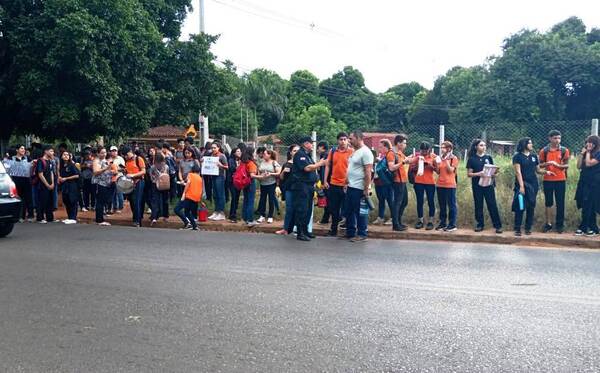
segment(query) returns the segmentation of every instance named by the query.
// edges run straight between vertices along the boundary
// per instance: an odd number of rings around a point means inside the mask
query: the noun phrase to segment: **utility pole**
[[[199,19],[199,23],[200,33],[205,33],[205,20],[204,22],[205,16],[205,1],[203,0],[199,0],[199,13],[200,18]]]

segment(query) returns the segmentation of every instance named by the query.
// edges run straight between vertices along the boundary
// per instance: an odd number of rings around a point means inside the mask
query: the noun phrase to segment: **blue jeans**
[[[212,179],[213,196],[215,201],[215,212],[224,212],[225,208],[225,189],[224,182],[225,180],[223,176],[217,176]]]
[[[445,225],[448,217],[448,226],[456,226],[457,209],[456,194],[456,188],[447,188],[437,187],[438,201],[440,210],[439,214],[440,224]],[[449,214],[446,212],[449,211]]]
[[[348,187],[346,194],[346,237],[351,238],[355,237],[357,234],[357,224],[358,226],[358,236],[367,237],[367,226],[368,218],[362,217],[360,215],[360,202],[364,195],[364,190]]]
[[[294,215],[293,204],[293,194],[291,190],[286,190],[285,193],[285,207],[286,209],[284,219],[284,224],[283,228],[289,231],[290,231],[294,228],[289,226],[293,223],[292,219]]]
[[[254,206],[256,190],[256,185],[254,180],[252,180],[250,185],[246,187],[243,191],[243,196],[244,196],[242,208],[242,217],[245,222],[252,222],[254,219]]]
[[[387,185],[376,185],[375,187],[378,200],[378,217],[384,220],[385,214],[385,205],[387,201],[393,221],[394,219],[394,199],[393,184]]]
[[[130,201],[132,212],[133,222],[141,225],[141,221],[143,216],[143,212],[144,204],[143,206],[145,181],[141,179],[135,186],[134,190],[130,196]]]
[[[118,210],[122,210],[124,206],[124,195],[115,188],[115,190],[113,196],[112,203],[113,209]]]
[[[197,229],[196,216],[198,209],[198,202],[193,201],[188,199],[183,200],[185,201],[179,201],[175,208],[175,213],[182,221],[186,225],[191,224],[194,229]]]

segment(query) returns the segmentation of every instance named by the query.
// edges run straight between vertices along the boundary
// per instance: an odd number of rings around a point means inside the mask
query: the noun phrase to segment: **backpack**
[[[176,164],[174,159],[171,157],[167,157],[166,160],[166,162],[169,168],[169,175],[174,178],[177,173],[178,168]]]
[[[375,167],[375,171],[379,179],[382,183],[384,185],[389,185],[393,183],[394,176],[393,172],[390,171],[387,159],[387,154],[386,157],[379,161]]]
[[[233,184],[235,188],[239,191],[241,191],[247,187],[251,184],[252,180],[249,173],[247,169],[247,165],[245,163],[241,163],[239,167],[238,166],[233,176]]]
[[[160,172],[158,177],[156,181],[156,186],[159,191],[166,191],[170,190],[170,177],[169,173],[165,172]]]
[[[39,160],[43,161],[42,162],[44,172],[46,169],[47,165],[44,159],[40,158],[32,161],[30,172],[31,180],[31,185],[34,186],[38,184],[40,180],[37,171],[37,165]]]

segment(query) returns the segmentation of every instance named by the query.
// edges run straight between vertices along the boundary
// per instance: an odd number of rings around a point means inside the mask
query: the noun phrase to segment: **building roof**
[[[170,138],[183,137],[185,133],[186,129],[185,127],[179,127],[168,125],[164,125],[166,126],[153,127],[149,129],[147,133],[143,135],[143,137],[150,138],[158,138],[156,139],[165,138]]]
[[[491,142],[492,144],[501,145],[512,146],[516,145],[516,143],[515,141],[505,140],[492,140]]]

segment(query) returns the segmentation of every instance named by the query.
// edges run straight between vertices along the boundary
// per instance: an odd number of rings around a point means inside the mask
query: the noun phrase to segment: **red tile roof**
[[[183,137],[185,132],[187,128],[183,127],[179,127],[167,125],[165,126],[153,127],[149,129],[147,133],[142,137],[149,138],[158,138],[156,139],[165,138],[172,138]]]

